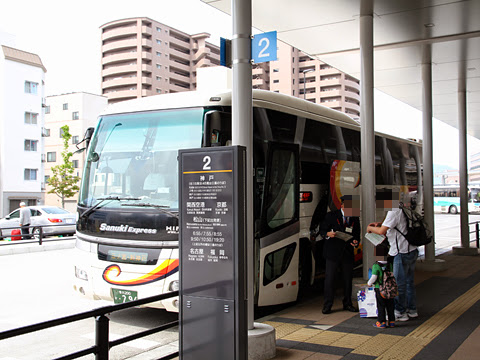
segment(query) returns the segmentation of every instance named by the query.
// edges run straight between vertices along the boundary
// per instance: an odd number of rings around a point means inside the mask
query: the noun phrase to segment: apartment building
[[[62,206],[61,199],[56,195],[47,193],[51,189],[46,180],[52,175],[51,167],[64,163],[61,154],[64,149],[64,145],[61,132],[61,128],[65,125],[69,125],[69,131],[72,136],[69,146],[70,151],[75,152],[77,149],[85,147],[85,143],[80,144],[88,127],[95,127],[97,123],[99,114],[104,110],[107,105],[107,98],[104,96],[91,94],[83,92],[72,93],[46,97],[45,118],[45,124],[42,130],[42,134],[44,138],[44,151],[42,158],[45,174],[45,205]],[[84,151],[73,155],[71,159],[75,169],[74,175],[82,177],[86,152]],[[75,212],[78,198],[78,194],[71,198],[65,200],[65,208],[70,211]]]
[[[19,207],[19,203],[24,200],[29,206],[43,203],[42,194],[43,171],[41,160],[44,144],[41,132],[44,121],[43,109],[44,101],[44,83],[46,70],[39,55],[2,45],[0,53],[0,218]]]
[[[278,60],[270,62],[269,68],[270,74],[268,78],[269,84],[268,89],[274,91],[305,99],[312,102],[326,106],[345,113],[358,121],[360,117],[360,81],[338,70],[319,60],[314,59],[289,45],[282,42],[277,42]],[[261,86],[258,88],[266,88]]]
[[[102,90],[104,95],[108,97],[109,103],[158,94],[196,90],[197,68],[219,65],[220,53],[219,47],[208,43],[209,34],[205,33],[190,35],[148,18],[130,18],[111,22],[101,26],[102,38]],[[312,58],[287,44],[277,41],[278,60],[254,65],[252,72],[252,88],[274,91],[302,98],[343,112],[355,119],[360,118],[360,86],[358,80],[318,60]]]
[[[107,96],[109,103],[159,94],[193,90],[196,88],[196,68],[220,65],[220,54],[219,47],[206,42],[210,35],[206,33],[190,35],[148,18],[143,17],[124,19],[110,22],[101,26],[102,54],[102,94]]]

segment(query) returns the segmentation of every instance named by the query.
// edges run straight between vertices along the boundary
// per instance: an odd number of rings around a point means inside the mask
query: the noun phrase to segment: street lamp
[[[306,73],[315,71],[315,69],[307,69],[303,71],[301,72],[303,72],[304,82],[304,99],[306,99]]]

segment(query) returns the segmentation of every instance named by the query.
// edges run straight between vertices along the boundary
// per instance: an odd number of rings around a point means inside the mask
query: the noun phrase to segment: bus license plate
[[[137,300],[137,291],[124,290],[120,289],[112,289],[113,296],[115,304],[119,304]]]

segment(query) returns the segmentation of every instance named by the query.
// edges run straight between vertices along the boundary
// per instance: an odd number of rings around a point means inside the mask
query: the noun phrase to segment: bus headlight
[[[83,280],[88,281],[88,276],[87,272],[83,270],[76,267],[75,268],[75,274],[76,278]]]
[[[173,281],[169,284],[169,291],[178,291],[179,289],[179,281],[177,280]]]

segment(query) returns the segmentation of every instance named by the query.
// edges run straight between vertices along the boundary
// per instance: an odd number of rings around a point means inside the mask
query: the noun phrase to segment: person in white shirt
[[[410,245],[403,235],[399,232],[406,233],[407,223],[402,211],[399,207],[399,201],[394,199],[391,189],[383,189],[377,193],[377,207],[382,207],[382,203],[384,209],[391,209],[382,223],[371,223],[367,228],[367,233],[374,233],[387,236],[390,247],[389,256],[393,257],[393,272],[397,282],[399,295],[395,299],[395,312],[396,320],[401,321],[406,321],[410,318],[418,317],[416,302],[416,294],[414,282],[415,265],[418,257],[418,250],[416,246]]]
[[[20,205],[20,211],[19,224],[21,227],[22,239],[30,239],[29,230],[29,228],[31,220],[31,213],[29,208],[26,208],[26,206],[25,202],[21,202]]]

